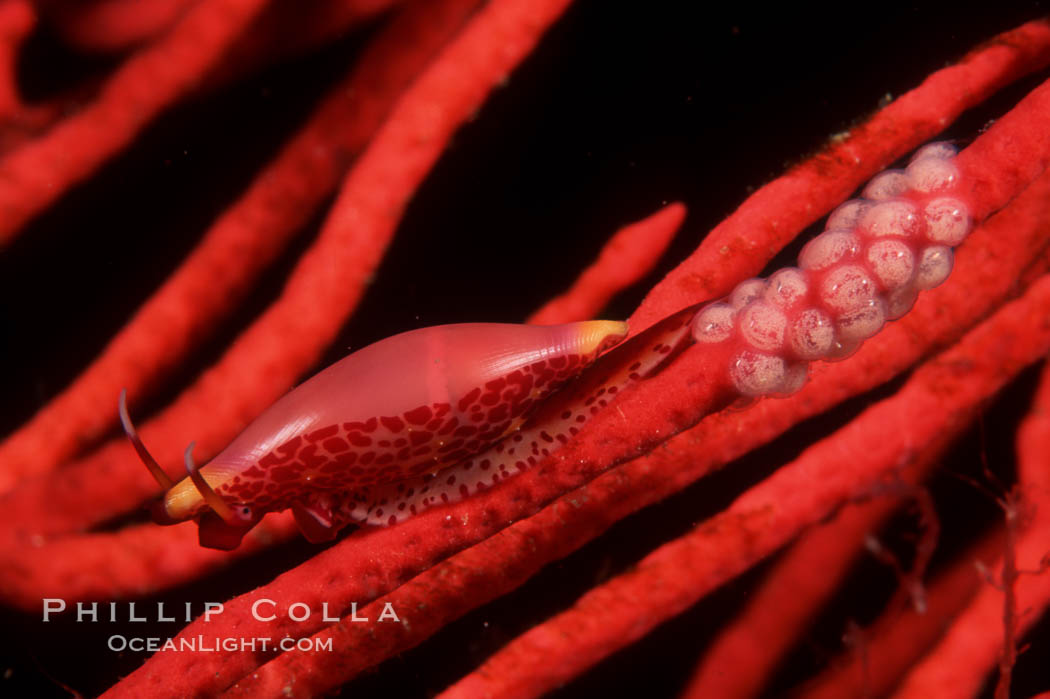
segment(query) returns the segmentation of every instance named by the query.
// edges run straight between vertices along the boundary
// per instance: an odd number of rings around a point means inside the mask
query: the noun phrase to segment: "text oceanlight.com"
[[[164,601],[151,605],[132,602],[121,603],[77,602],[73,610],[62,598],[44,598],[42,602],[42,622],[50,622],[59,615],[74,615],[76,623],[156,622],[160,623],[191,622],[198,614],[203,623],[208,623],[224,612],[224,604],[216,602],[165,606]],[[253,651],[332,651],[332,638],[252,637],[221,637],[199,634],[195,636],[156,637],[113,634],[107,640],[107,647],[113,651],[154,652],[159,651],[222,652]],[[397,623],[401,621],[392,604],[386,602],[376,618],[358,614],[357,602],[351,604],[342,617],[330,610],[327,601],[317,609],[299,601],[280,608],[274,600],[262,598],[252,602],[250,614],[257,622],[268,623],[286,619],[296,622],[304,622],[318,615],[324,625],[338,622],[367,623]]]
[[[194,637],[164,638],[152,637],[128,637],[121,635],[111,635],[106,643],[111,651],[153,652],[160,651],[216,652],[259,651],[263,652],[275,650],[284,651],[298,650],[306,652],[321,651],[332,651],[332,638],[297,638],[287,637],[276,639],[265,637],[250,638],[228,637],[208,637],[201,635]]]

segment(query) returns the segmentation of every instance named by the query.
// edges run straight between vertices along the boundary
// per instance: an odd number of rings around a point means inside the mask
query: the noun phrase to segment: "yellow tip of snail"
[[[628,326],[626,322],[619,321],[593,320],[578,323],[579,340],[581,351],[586,354],[597,351],[603,351],[621,342],[627,334]]]

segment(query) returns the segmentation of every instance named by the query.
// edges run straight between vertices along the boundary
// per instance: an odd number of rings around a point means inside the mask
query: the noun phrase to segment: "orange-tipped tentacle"
[[[217,494],[200,473],[195,464],[191,454],[196,442],[190,442],[184,454],[186,470],[190,478],[207,505],[226,523],[232,525],[238,525],[242,523],[225,501]]]
[[[122,389],[119,397],[118,412],[124,432],[138,454],[140,459],[149,470],[160,486],[165,490],[169,490],[174,484],[152,456],[147,449],[138,434],[130,418],[126,404],[126,389]]]

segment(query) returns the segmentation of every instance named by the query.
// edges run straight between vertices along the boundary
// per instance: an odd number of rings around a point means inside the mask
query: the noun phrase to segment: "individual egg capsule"
[[[805,270],[825,270],[840,262],[850,260],[859,253],[861,247],[859,239],[851,231],[843,229],[835,229],[825,231],[808,242],[803,248],[799,256],[799,266]]]
[[[858,265],[844,265],[833,269],[828,272],[820,283],[818,296],[820,300],[832,313],[836,315],[859,309],[869,304],[870,300],[876,297],[878,290],[876,284],[865,269]]]
[[[935,158],[946,159],[953,158],[958,152],[957,148],[947,141],[940,141],[927,144],[916,151],[911,158],[909,162],[914,162],[926,158]]]
[[[796,393],[804,386],[808,378],[808,362],[793,362],[787,364],[785,376],[779,388],[772,393],[775,397],[787,397]]]
[[[886,295],[886,319],[889,321],[898,319],[907,313],[914,305],[918,296],[918,292],[913,285],[909,285],[893,290]]]
[[[771,352],[776,352],[782,347],[784,340],[784,335],[787,325],[787,319],[783,312],[771,304],[757,300],[750,303],[742,309],[739,319],[740,332],[743,339],[755,349]]]
[[[891,199],[898,197],[908,190],[911,186],[909,178],[903,170],[894,169],[885,171],[876,176],[867,184],[862,192],[862,196],[870,200],[879,201]]]
[[[827,231],[838,229],[851,230],[856,226],[862,216],[871,205],[871,203],[862,199],[853,199],[845,202],[835,209],[829,216],[825,228]]]
[[[781,309],[791,309],[804,301],[809,289],[808,275],[800,269],[792,267],[787,267],[779,270],[769,277],[766,288],[763,294],[763,300]]]
[[[834,323],[830,316],[819,309],[811,308],[802,311],[792,320],[787,333],[787,342],[790,349],[798,358],[805,360],[814,360],[824,358],[831,349],[835,341]]]
[[[857,352],[861,346],[863,342],[862,340],[846,340],[837,338],[828,352],[823,358],[824,361],[831,363],[845,360]]]
[[[951,197],[939,197],[928,202],[922,211],[926,224],[926,233],[927,239],[936,244],[954,247],[960,244],[971,230],[971,221],[968,208],[961,200]]]
[[[922,193],[929,193],[944,192],[953,188],[959,182],[959,171],[951,159],[931,157],[924,157],[910,163],[905,171],[910,188]]]
[[[695,317],[692,324],[692,335],[697,342],[708,343],[714,343],[721,342],[729,338],[734,328],[735,309],[726,303],[712,303],[702,309]]]
[[[875,277],[885,290],[894,290],[910,283],[915,273],[915,256],[911,245],[899,239],[891,238],[873,240],[868,246],[864,258]]]
[[[875,335],[884,325],[886,321],[886,305],[884,299],[876,297],[863,306],[841,314],[836,320],[836,335],[839,341],[845,343],[862,341]]]
[[[949,275],[953,266],[953,253],[950,247],[939,245],[932,245],[923,248],[919,256],[919,261],[914,284],[915,288],[922,290],[931,289],[943,283]]]
[[[865,211],[858,224],[859,228],[864,232],[873,237],[914,237],[921,231],[922,223],[915,205],[909,201],[897,199],[876,203]]]
[[[743,350],[731,360],[729,368],[730,379],[737,391],[745,396],[764,396],[778,391],[784,383],[787,373],[787,363],[782,357],[751,350]]]
[[[728,300],[730,305],[735,309],[739,309],[758,298],[764,293],[766,286],[766,280],[758,278],[754,278],[740,282],[731,293]]]

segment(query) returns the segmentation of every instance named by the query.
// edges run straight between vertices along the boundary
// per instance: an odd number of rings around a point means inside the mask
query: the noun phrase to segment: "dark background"
[[[651,278],[614,300],[605,317],[626,317],[647,290],[750,193],[851,124],[991,36],[1047,12],[1043,3],[985,3],[978,7],[890,3],[862,6],[700,7],[700,3],[579,1],[552,30],[536,51],[461,132],[416,196],[365,300],[323,362],[398,331],[451,321],[518,321],[568,285],[614,230],[676,200],[687,203],[690,216]],[[9,433],[72,379],[194,246],[204,231],[303,120],[326,87],[350,65],[372,28],[356,32],[329,48],[258,74],[216,94],[203,95],[166,114],[129,149],[31,223],[12,246],[0,254],[0,364],[3,368],[0,434]],[[579,595],[729,503],[737,493],[893,388],[889,387],[800,426],[777,442],[668,501],[629,519],[567,560],[553,565],[517,592],[466,617],[416,650],[389,661],[349,687],[347,696],[415,696],[438,692],[529,626],[570,605]],[[672,695],[688,677],[701,650],[759,579],[757,570],[562,689],[560,696]],[[37,619],[6,611],[1,692],[66,695],[52,680],[95,695],[140,664],[143,657],[106,652],[103,638],[120,629],[42,628]],[[865,561],[780,670],[774,694],[813,674],[835,652],[848,622],[869,623],[895,588],[892,572]],[[1012,432],[1027,403],[1035,373],[1029,372],[987,410],[981,424],[946,458],[946,467],[979,478],[982,455],[1008,484],[1013,474]],[[222,353],[225,346],[277,295],[292,263],[317,233],[317,221],[302,231],[287,256],[273,266],[255,296],[144,406],[144,414],[163,405]],[[20,68],[25,91],[38,99],[111,67],[108,59],[70,54],[44,29],[33,39]],[[987,494],[947,475],[932,484],[944,519],[941,562],[1001,514]],[[314,550],[297,541],[213,578],[169,593],[166,600],[224,599],[263,583]],[[947,135],[966,141],[1048,75],[1044,74],[1005,91],[959,121]],[[1045,674],[1050,634],[1045,622],[1017,667],[1016,696],[1050,688]],[[883,537],[907,553],[916,519],[906,512]]]

